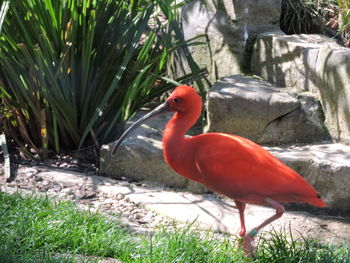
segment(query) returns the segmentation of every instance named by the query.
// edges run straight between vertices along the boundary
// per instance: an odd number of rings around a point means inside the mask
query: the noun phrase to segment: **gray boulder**
[[[266,144],[280,144],[300,142],[313,142],[327,138],[327,132],[323,125],[322,110],[318,101],[308,94],[301,94],[297,95],[290,90],[273,87],[269,84],[256,78],[240,76],[229,76],[221,79],[216,83],[213,86],[207,97],[207,114],[208,124],[206,128],[206,132],[223,132],[235,134],[244,137],[248,138],[256,142]]]
[[[283,116],[274,120],[267,125],[262,135],[258,140],[258,142],[263,143],[276,144],[317,142],[330,139],[329,134],[324,125],[324,116],[320,102],[313,96],[306,92],[296,95],[299,102],[299,107]]]
[[[201,40],[207,41],[207,44],[194,46],[190,47],[191,53],[196,63],[201,67],[207,68],[209,72],[209,80],[214,81],[220,77],[235,74],[239,74],[243,72],[248,61],[246,54],[246,44],[259,33],[278,29],[281,9],[281,0],[247,0],[243,1],[233,0],[210,0],[206,1],[202,0],[195,0],[186,5],[182,11],[182,25],[184,36],[186,40],[201,36]],[[182,72],[188,72],[187,66],[181,60],[177,61],[177,72],[180,76]]]
[[[319,35],[308,35],[304,34],[294,35],[287,35],[280,31],[262,33],[258,36],[253,47],[251,58],[251,69],[252,73],[260,76],[271,83],[284,87],[292,87],[298,90],[305,91],[310,91],[318,95],[316,67],[320,48],[326,46],[338,46],[335,41],[325,36]]]
[[[320,50],[317,66],[317,74],[318,78],[317,84],[325,116],[325,123],[333,139],[350,145],[350,52],[349,48],[344,48],[340,47],[336,48],[325,47]]]
[[[300,91],[309,91],[317,97],[321,102],[325,118],[325,125],[329,132],[332,139],[341,143],[350,144],[350,52],[348,48],[341,47],[333,40],[324,36],[318,35],[292,35],[288,36],[279,31],[278,32],[266,33],[259,35],[254,45],[251,62],[251,68],[253,73],[261,76],[266,80],[277,85],[291,87]]]

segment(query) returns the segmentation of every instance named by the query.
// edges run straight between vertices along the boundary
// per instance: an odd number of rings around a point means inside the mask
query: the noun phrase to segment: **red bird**
[[[179,86],[172,93],[166,102],[162,104],[133,124],[119,139],[112,151],[112,155],[129,133],[148,119],[170,112],[176,112],[167,124],[163,134],[163,151],[166,162],[180,175],[202,184],[214,191],[224,195],[234,200],[239,212],[241,227],[239,235],[245,238],[243,244],[244,251],[248,254],[252,252],[253,248],[251,243],[258,232],[265,226],[282,216],[285,210],[279,202],[301,202],[320,207],[326,206],[314,188],[300,175],[277,159],[262,147],[247,139],[238,136],[222,133],[206,133],[188,138],[184,137],[189,128],[195,123],[201,114],[202,106],[202,99],[193,88],[188,86]],[[246,204],[267,204],[276,209],[276,213],[246,234],[244,215]]]

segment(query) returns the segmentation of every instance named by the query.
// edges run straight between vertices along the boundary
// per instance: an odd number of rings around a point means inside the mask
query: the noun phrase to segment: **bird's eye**
[[[173,99],[174,104],[175,103],[176,103],[180,101],[180,98],[176,97]]]

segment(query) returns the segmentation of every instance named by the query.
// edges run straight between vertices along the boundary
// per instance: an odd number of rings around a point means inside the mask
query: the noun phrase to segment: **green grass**
[[[197,231],[194,227],[176,228],[171,231],[165,228],[160,229],[151,235],[137,235],[122,227],[116,218],[107,218],[101,214],[79,211],[72,202],[50,200],[42,197],[22,197],[18,194],[8,195],[0,192],[0,262],[14,262],[18,263],[27,262],[74,262],[74,255],[80,255],[117,258],[123,262],[159,263],[164,262],[236,262],[240,263],[251,262],[271,262],[346,263],[350,263],[350,247],[345,245],[338,247],[322,244],[313,241],[288,239],[285,233],[272,233],[273,238],[268,240],[260,239],[259,246],[255,259],[244,256],[241,250],[236,248],[233,243],[227,236],[219,239],[210,232]],[[92,262],[91,258],[85,262]]]

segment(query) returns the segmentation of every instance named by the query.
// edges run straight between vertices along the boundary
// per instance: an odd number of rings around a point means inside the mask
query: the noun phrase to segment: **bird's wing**
[[[207,186],[228,196],[232,193],[232,197],[236,196],[251,195],[271,196],[276,195],[296,195],[317,196],[316,192],[300,175],[277,159],[260,146],[246,139],[236,136],[212,133],[210,137],[209,133],[198,137],[198,146],[195,155],[195,160],[196,166],[204,181]]]

